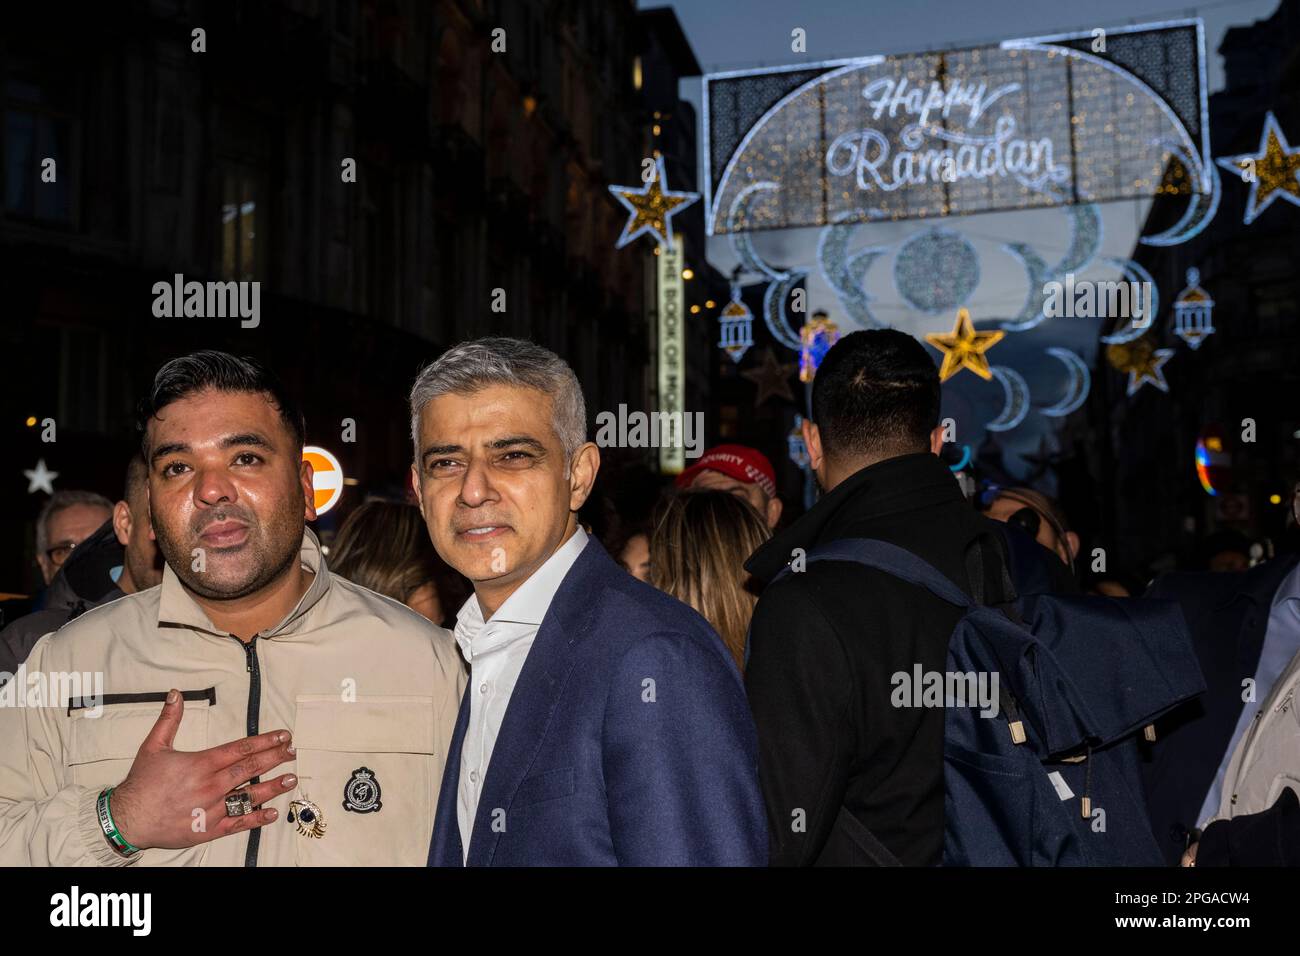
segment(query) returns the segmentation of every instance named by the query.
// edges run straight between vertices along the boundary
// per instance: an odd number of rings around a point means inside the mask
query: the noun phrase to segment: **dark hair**
[[[130,506],[137,503],[142,503],[141,496],[146,489],[148,477],[148,467],[141,453],[138,451],[131,456],[126,469],[124,487],[124,498]]]
[[[147,462],[149,455],[147,444],[147,428],[149,421],[170,404],[198,392],[209,389],[225,392],[241,392],[256,393],[266,396],[277,409],[283,422],[301,449],[305,439],[305,423],[301,410],[275,375],[255,359],[213,350],[202,350],[167,361],[158,371],[150,394],[140,402],[137,411],[137,427],[141,434],[141,452]]]
[[[885,458],[929,450],[928,435],[938,423],[940,408],[940,383],[935,362],[914,337],[893,329],[856,331],[840,339],[824,356],[813,383],[811,417],[819,430],[824,453],[834,459]]]
[[[1252,540],[1245,534],[1235,529],[1227,529],[1212,533],[1203,539],[1200,544],[1198,557],[1201,569],[1209,569],[1211,560],[1217,555],[1226,552],[1233,552],[1241,554],[1249,560],[1251,555]]]

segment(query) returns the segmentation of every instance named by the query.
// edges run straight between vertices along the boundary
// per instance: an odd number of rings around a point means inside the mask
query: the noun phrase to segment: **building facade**
[[[260,357],[303,398],[310,442],[333,449],[362,490],[401,491],[411,452],[404,394],[419,368],[456,340],[494,334],[528,337],[564,355],[580,377],[591,411],[653,401],[653,331],[644,310],[649,241],[614,249],[627,215],[607,186],[639,182],[640,158],[654,148],[652,90],[688,71],[682,56],[646,56],[653,35],[672,30],[659,13],[653,31],[629,0],[150,0],[126,5],[41,4],[13,12],[0,39],[4,205],[0,215],[4,436],[16,452],[6,478],[17,506],[0,523],[9,550],[0,559],[0,590],[33,589],[32,520],[45,495],[28,492],[22,473],[42,457],[59,476],[54,488],[88,487],[116,498],[133,440],[133,406],[165,359],[205,346]],[[257,281],[261,290],[259,320],[155,316],[153,286],[180,275],[187,281]],[[672,176],[686,188],[694,177],[693,139],[671,144]],[[57,422],[57,442],[41,442],[32,420]],[[707,404],[708,379],[700,379],[691,402]],[[355,422],[355,443],[343,442],[344,420]],[[702,239],[689,245],[703,275]],[[694,120],[675,114],[673,129]]]

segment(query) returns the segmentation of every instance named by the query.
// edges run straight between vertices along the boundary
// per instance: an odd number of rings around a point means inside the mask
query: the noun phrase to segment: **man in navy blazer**
[[[764,865],[768,842],[758,775],[756,737],[740,677],[720,639],[695,611],[625,573],[576,521],[599,468],[599,452],[586,438],[586,411],[579,384],[566,363],[544,348],[516,339],[488,338],[457,345],[419,374],[410,396],[421,509],[435,546],[445,560],[472,580],[476,592],[459,613],[454,635],[472,671],[449,751],[436,811],[429,865]]]

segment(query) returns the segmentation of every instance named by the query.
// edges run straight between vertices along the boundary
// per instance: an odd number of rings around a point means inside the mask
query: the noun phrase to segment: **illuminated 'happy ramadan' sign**
[[[825,169],[832,176],[854,176],[859,189],[891,192],[908,185],[1013,176],[1024,184],[1041,188],[1049,182],[1061,185],[1069,180],[1070,167],[1054,162],[1051,136],[1028,139],[1018,135],[1014,115],[999,115],[991,134],[984,136],[954,132],[943,127],[936,120],[961,119],[966,128],[977,128],[982,117],[997,100],[1020,91],[1020,83],[1009,83],[989,92],[986,83],[970,84],[956,82],[946,87],[934,80],[928,89],[917,87],[909,89],[906,77],[896,81],[887,77],[869,83],[863,90],[874,122],[903,115],[915,119],[899,133],[897,147],[877,126],[843,133],[832,142],[826,154]]]
[[[876,57],[771,70],[708,75],[704,80],[708,221],[710,233],[885,219],[922,218],[1152,196],[1157,191],[1209,192],[1203,38],[1199,20],[1069,36],[1007,41],[996,46],[907,56]]]

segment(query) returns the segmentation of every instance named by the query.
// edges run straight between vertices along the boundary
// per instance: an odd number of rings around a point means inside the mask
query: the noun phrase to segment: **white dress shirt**
[[[478,804],[495,743],[518,677],[557,589],[588,542],[588,536],[580,525],[574,534],[506,600],[488,621],[484,621],[477,595],[472,596],[458,613],[454,636],[471,669],[470,682],[466,692],[470,695],[468,724],[462,746],[458,784],[457,817],[464,855],[467,859]]]

